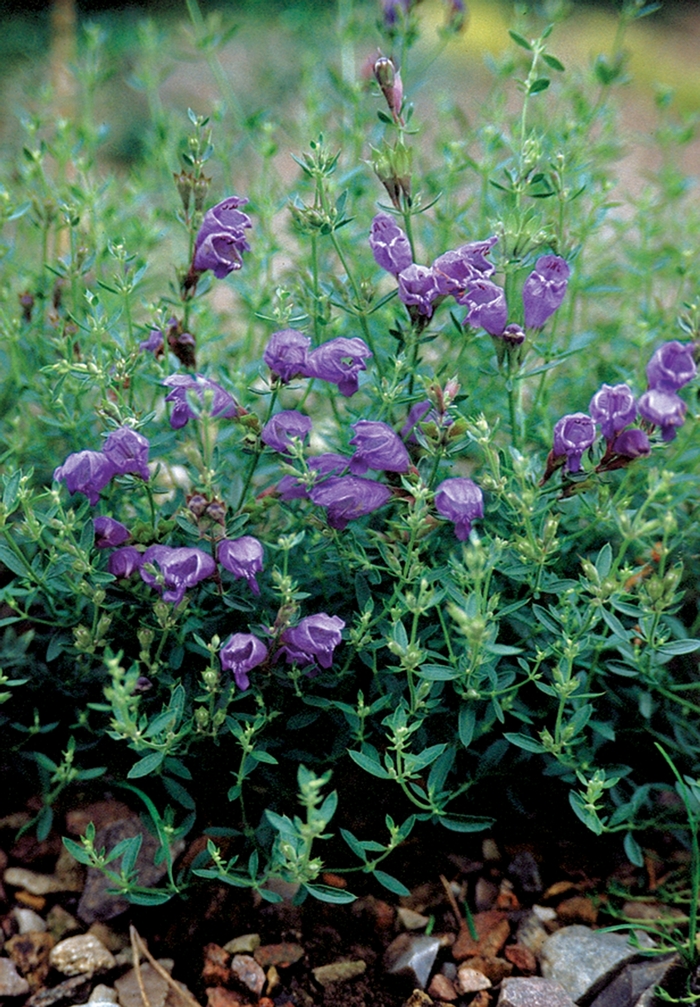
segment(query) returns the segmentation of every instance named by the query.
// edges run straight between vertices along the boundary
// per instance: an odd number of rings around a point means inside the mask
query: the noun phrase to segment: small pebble
[[[109,1003],[118,1004],[118,998],[116,990],[113,988],[103,984],[97,984],[91,992],[88,1003]]]
[[[50,964],[65,975],[70,976],[82,974],[89,974],[114,967],[116,963],[114,957],[98,938],[90,933],[67,938],[58,943],[52,950],[50,956]]]
[[[232,958],[229,964],[229,968],[232,976],[254,993],[258,997],[259,997],[265,984],[265,974],[260,965],[256,962],[254,958],[248,955],[236,954]]]
[[[4,957],[0,957],[0,996],[5,997],[13,997],[23,995],[28,993],[30,989],[29,985],[25,979],[18,973],[15,963],[8,958]]]
[[[20,867],[11,867],[6,869],[3,876],[5,883],[13,887],[25,890],[32,895],[41,896],[66,890],[62,881],[51,875],[42,874]]]
[[[453,982],[446,976],[440,973],[436,973],[432,978],[427,991],[431,998],[444,1002],[451,1002],[459,998],[459,994]]]
[[[397,910],[397,917],[401,925],[405,930],[412,931],[424,929],[428,925],[429,919],[428,917],[411,909],[400,906]]]
[[[81,927],[76,918],[58,904],[49,909],[46,919],[48,930],[57,942],[67,935],[80,931]]]
[[[279,968],[285,968],[300,960],[305,954],[304,948],[298,944],[289,942],[260,946],[254,950],[254,957],[257,963],[264,969],[273,965]]]
[[[471,993],[486,989],[491,988],[492,984],[490,980],[482,973],[470,967],[461,966],[458,970],[457,977],[457,987],[462,994]]]
[[[343,982],[357,977],[366,971],[366,963],[362,960],[355,961],[341,961],[322,966],[317,967],[312,970],[314,977],[319,984],[324,987],[336,982]]]
[[[16,907],[11,911],[17,922],[19,934],[25,934],[31,931],[44,932],[47,930],[47,926],[46,921],[33,910],[29,908],[20,907]]]
[[[223,946],[224,950],[232,955],[239,954],[251,954],[261,945],[261,937],[257,934],[246,934],[234,938]]]

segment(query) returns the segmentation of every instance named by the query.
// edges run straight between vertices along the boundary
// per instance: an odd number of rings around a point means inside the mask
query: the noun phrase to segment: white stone
[[[32,909],[21,907],[15,907],[12,912],[17,922],[20,935],[26,934],[30,932],[45,932],[47,929],[46,921],[37,913]]]
[[[114,957],[108,949],[92,934],[84,934],[68,938],[58,943],[52,950],[50,954],[50,964],[64,975],[70,976],[82,974],[91,974],[98,970],[109,969],[115,966],[116,962]]]
[[[3,876],[5,883],[13,887],[23,889],[34,895],[41,896],[66,890],[63,883],[54,876],[42,874],[20,867],[11,867],[6,869]]]

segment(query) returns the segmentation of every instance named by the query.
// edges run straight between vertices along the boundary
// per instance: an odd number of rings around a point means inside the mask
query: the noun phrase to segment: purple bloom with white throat
[[[291,438],[297,438],[302,441],[308,437],[312,427],[312,421],[309,417],[294,410],[285,410],[274,415],[264,426],[261,435],[263,443],[281,453],[289,453]]]
[[[274,376],[286,384],[296,376],[308,377],[308,352],[311,342],[310,338],[293,329],[285,329],[273,333],[269,340],[263,355],[263,359]]]
[[[341,643],[341,632],[346,623],[338,616],[329,616],[324,612],[302,618],[297,626],[288,628],[281,634],[282,649],[288,663],[294,662],[301,666],[313,665],[317,664],[326,669],[332,666],[334,649]]]
[[[470,283],[478,279],[487,279],[495,272],[495,267],[486,257],[498,240],[495,236],[483,241],[471,242],[449,251],[435,259],[432,265],[439,293],[445,295],[461,296]]]
[[[150,475],[148,467],[149,443],[146,437],[129,427],[120,427],[109,434],[103,446],[103,452],[113,466],[117,474],[136,474],[147,482]]]
[[[590,416],[600,427],[604,438],[609,442],[621,431],[635,420],[637,411],[635,398],[631,390],[625,383],[612,386],[604,384],[595,394],[591,400],[589,408]]]
[[[251,250],[245,236],[246,229],[253,227],[250,217],[238,209],[249,201],[245,198],[233,196],[224,200],[206,212],[196,238],[192,267],[194,272],[198,274],[210,269],[218,279],[224,278],[231,272],[242,268],[242,253]]]
[[[686,404],[674,392],[652,388],[643,393],[638,400],[638,411],[643,420],[652,425],[660,427],[663,441],[670,441],[676,437],[676,429],[683,425],[687,408]]]
[[[367,369],[365,360],[373,356],[365,342],[360,337],[337,337],[320,345],[307,356],[308,376],[328,381],[337,385],[342,395],[349,398],[359,389],[359,372]]]
[[[536,262],[534,270],[526,279],[522,293],[525,322],[525,327],[529,329],[539,329],[560,306],[565,296],[571,269],[562,257],[551,254],[539,257]]]
[[[474,328],[482,328],[492,336],[502,336],[507,322],[508,312],[505,294],[503,289],[488,279],[479,279],[470,283],[464,294],[458,298],[458,303],[467,306],[469,310],[463,322]]]
[[[582,455],[594,442],[596,438],[595,424],[589,415],[581,413],[576,413],[563,416],[555,425],[553,433],[553,458],[565,458],[566,470],[571,473],[580,472]]]
[[[249,673],[256,667],[263,663],[268,658],[268,649],[262,641],[252,634],[246,633],[237,633],[231,635],[219,652],[219,656],[223,670],[232,671],[237,686],[241,691],[249,688]]]
[[[145,582],[160,592],[164,601],[171,602],[176,606],[181,602],[187,589],[193,587],[201,581],[215,574],[216,566],[214,559],[208,554],[197,548],[191,547],[172,547],[155,545],[148,548],[143,555],[140,575]],[[155,567],[155,572],[145,569],[149,565]]]
[[[388,502],[392,494],[388,487],[380,483],[354,475],[332,476],[312,488],[309,495],[314,504],[326,509],[328,523],[332,529],[343,530],[350,521],[359,518],[376,510]]]
[[[433,313],[433,304],[439,293],[436,276],[431,268],[413,263],[398,274],[398,297],[405,305],[415,308],[420,315],[430,318]]]
[[[225,389],[215,382],[201,375],[174,374],[164,380],[163,384],[172,390],[165,397],[165,402],[172,402],[173,406],[170,418],[171,427],[176,430],[183,427],[192,419],[196,419],[198,415],[191,406],[190,396],[196,396],[203,410],[207,407],[212,418],[225,418],[236,419],[241,413],[235,400]]]
[[[637,427],[633,427],[618,434],[612,443],[611,448],[612,453],[631,459],[648,456],[650,453],[651,449],[648,437],[645,431]]]
[[[405,233],[398,225],[393,217],[385,212],[380,212],[373,218],[369,240],[370,247],[376,262],[380,267],[396,276],[403,270],[409,267],[413,261],[410,243]]]
[[[102,489],[107,486],[116,473],[116,469],[108,457],[103,452],[86,450],[69,455],[63,464],[55,469],[53,475],[54,480],[64,482],[70,493],[80,492],[86,495],[91,505],[97,504]]]
[[[697,373],[697,368],[694,360],[692,344],[683,344],[677,341],[672,341],[662,345],[655,351],[646,368],[646,372],[650,388],[670,392],[675,392],[693,379]]]
[[[436,489],[435,496],[435,505],[437,512],[455,524],[455,534],[458,540],[465,541],[470,534],[473,521],[483,517],[483,495],[481,489],[471,480],[465,477],[452,477],[442,481]]]
[[[107,568],[109,573],[120,579],[126,579],[130,577],[139,570],[143,561],[143,555],[135,546],[124,546],[114,550],[109,556]]]
[[[381,471],[406,472],[410,465],[410,458],[403,442],[390,426],[380,421],[360,420],[352,425],[356,435],[348,442],[357,449],[350,461],[350,472],[355,475],[361,475],[369,468]]]
[[[244,536],[234,540],[224,539],[218,543],[217,552],[217,557],[220,564],[237,578],[244,578],[255,595],[259,595],[260,591],[256,579],[256,574],[263,570],[263,546],[257,539],[251,536]]]
[[[120,546],[131,537],[128,528],[120,522],[110,517],[102,516],[94,517],[93,523],[95,535],[95,546],[100,549],[109,548],[114,548]]]

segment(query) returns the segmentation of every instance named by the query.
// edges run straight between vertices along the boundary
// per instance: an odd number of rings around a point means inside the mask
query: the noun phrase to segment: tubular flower
[[[192,268],[198,274],[210,269],[218,279],[224,278],[231,272],[242,268],[242,254],[251,249],[245,237],[245,230],[253,226],[249,216],[238,209],[249,201],[235,195],[224,200],[206,212],[196,238]]]
[[[480,279],[487,279],[495,272],[495,267],[486,257],[498,240],[495,236],[483,241],[471,242],[449,251],[435,259],[432,265],[439,293],[445,295],[449,294],[461,296],[471,282]]]
[[[507,322],[508,312],[504,290],[488,279],[479,279],[470,283],[463,295],[458,298],[458,303],[467,306],[469,310],[463,322],[474,328],[482,328],[492,336],[502,336]]]
[[[333,659],[333,651],[341,642],[341,632],[345,625],[344,621],[336,616],[329,616],[324,612],[302,618],[297,626],[288,628],[281,634],[282,649],[288,663],[296,662],[298,665],[305,666],[317,664],[326,669],[331,667]]]
[[[181,602],[187,589],[193,587],[202,580],[212,576],[216,571],[216,564],[211,556],[199,549],[191,547],[172,547],[155,545],[148,548],[143,555],[140,573],[143,580],[161,593],[164,601],[171,602],[176,606]],[[155,572],[145,569],[149,565],[156,568]]]
[[[273,375],[277,377],[285,384],[297,376],[308,377],[308,366],[307,362],[308,350],[311,343],[310,338],[293,329],[285,329],[273,333],[269,340],[263,355],[263,359],[270,369]]]
[[[109,573],[118,578],[123,579],[131,577],[136,571],[140,569],[143,559],[143,555],[135,546],[126,546],[115,549],[109,556],[107,567]]]
[[[208,399],[210,400],[209,411],[213,418],[237,418],[240,414],[239,407],[231,395],[217,383],[201,375],[174,374],[164,380],[163,384],[172,389],[165,397],[165,401],[174,403],[170,419],[172,429],[180,429],[197,416],[188,398],[188,393],[197,395],[203,410]]]
[[[122,474],[133,473],[148,481],[150,475],[148,467],[149,443],[146,437],[129,427],[120,427],[109,434],[103,446],[103,452],[113,466],[116,474]]]
[[[95,546],[100,549],[121,546],[130,536],[129,530],[120,522],[110,517],[97,516],[93,521],[95,536]]]
[[[693,355],[693,344],[683,344],[677,341],[671,341],[660,346],[651,357],[646,369],[649,387],[653,389],[670,392],[675,392],[693,379],[697,375],[697,370]]]
[[[350,462],[350,472],[355,475],[362,475],[369,468],[381,471],[406,472],[410,465],[409,455],[401,439],[390,426],[380,421],[360,420],[351,426],[356,435],[348,442],[357,448]]]
[[[387,503],[391,496],[391,490],[383,484],[354,475],[332,476],[313,488],[309,493],[310,498],[314,504],[326,508],[329,526],[338,530],[343,530],[348,522],[372,512]]]
[[[312,425],[311,418],[294,410],[284,410],[274,415],[264,426],[261,435],[262,442],[280,453],[289,453],[291,438],[298,438],[303,441],[311,431]]]
[[[435,496],[435,505],[437,512],[455,524],[455,534],[458,540],[463,541],[467,539],[471,531],[472,521],[483,517],[483,498],[482,491],[472,480],[462,477],[454,477],[443,480],[436,489]]]
[[[405,232],[398,226],[394,218],[388,213],[380,212],[373,218],[369,240],[370,247],[376,262],[380,267],[396,276],[411,265],[413,260],[410,244]]]
[[[235,540],[224,539],[219,542],[217,549],[217,557],[222,566],[237,578],[245,578],[250,588],[258,596],[260,592],[255,575],[263,569],[263,546],[257,539],[251,536],[244,536]]]
[[[631,390],[625,383],[612,386],[604,384],[591,400],[589,408],[590,416],[600,427],[604,438],[609,442],[621,431],[635,420],[637,411],[635,399]]]
[[[97,504],[101,491],[111,480],[116,473],[116,469],[110,459],[102,452],[85,450],[68,456],[63,464],[55,469],[53,475],[54,480],[64,482],[70,493],[80,492],[86,495],[91,505]]]
[[[432,268],[415,264],[411,264],[398,274],[398,297],[406,306],[414,306],[420,314],[430,318],[433,313],[433,303],[439,294],[436,277]]]
[[[676,428],[683,426],[687,405],[674,392],[652,388],[641,395],[638,401],[638,411],[643,420],[650,424],[660,427],[663,441],[671,441],[676,435]]]
[[[596,436],[595,425],[593,421],[587,414],[577,413],[564,416],[555,425],[553,433],[553,458],[565,458],[566,470],[571,473],[579,472],[581,468],[581,459],[584,452],[594,443]]]
[[[564,259],[556,255],[544,255],[536,261],[534,270],[527,278],[523,288],[522,295],[526,328],[538,329],[542,327],[550,316],[558,309],[564,298],[570,273],[570,268]]]
[[[249,674],[251,670],[264,662],[268,655],[268,649],[262,641],[252,634],[244,633],[237,633],[231,635],[219,652],[222,668],[233,673],[236,685],[239,689],[244,690],[249,687]]]
[[[337,337],[320,345],[308,355],[308,376],[318,378],[336,384],[342,395],[349,398],[359,389],[359,372],[367,370],[365,360],[373,355],[364,341],[358,337]]]
[[[645,431],[637,427],[620,432],[615,438],[611,446],[611,451],[615,454],[630,459],[634,459],[649,455],[651,450],[648,437]]]

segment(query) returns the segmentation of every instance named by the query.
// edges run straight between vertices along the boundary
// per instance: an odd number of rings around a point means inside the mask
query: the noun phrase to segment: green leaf
[[[609,543],[606,543],[600,550],[595,561],[595,566],[597,571],[601,578],[607,577],[612,564],[612,549]]]
[[[688,639],[682,640],[670,641],[660,646],[656,651],[663,656],[674,656],[686,654],[694,652],[700,648],[700,640],[696,639]]]
[[[53,821],[53,810],[49,805],[44,805],[41,809],[36,820],[36,837],[41,842],[47,839],[52,827]]]
[[[129,902],[136,905],[151,906],[161,905],[169,901],[175,893],[156,890],[150,890],[150,891],[130,892],[126,894]]]
[[[423,664],[418,673],[420,677],[430,681],[448,681],[457,678],[459,673],[457,668],[450,666],[431,664]]]
[[[410,896],[411,892],[406,886],[397,879],[383,871],[375,869],[372,874],[382,886],[394,894],[401,896]]]
[[[92,860],[91,856],[81,844],[69,838],[63,837],[62,842],[64,846],[71,855],[77,862],[87,866],[91,866]]]
[[[505,733],[504,738],[512,744],[526,751],[537,753],[544,753],[546,750],[542,744],[529,736],[518,733]]]
[[[532,46],[522,35],[515,31],[509,28],[509,34],[512,40],[518,45],[528,51],[532,51]]]
[[[148,775],[158,769],[164,761],[165,755],[163,752],[151,752],[132,766],[127,775],[128,779],[139,778]]]
[[[7,480],[3,493],[3,504],[8,515],[14,510],[17,499],[20,480],[22,473],[18,470],[13,473]]]
[[[19,557],[7,546],[3,543],[0,543],[0,562],[4,564],[11,572],[19,576],[26,576],[29,565],[25,559]]]
[[[165,788],[171,797],[178,802],[181,806],[190,811],[194,811],[196,807],[195,801],[186,789],[176,780],[171,777],[163,775],[162,780]]]
[[[435,761],[443,752],[447,746],[445,743],[432,746],[415,755],[405,754],[404,758],[406,765],[410,772],[417,773]]]
[[[472,704],[463,703],[460,708],[458,720],[458,731],[460,740],[464,747],[469,747],[473,737],[475,726],[476,716],[474,708]]]
[[[570,790],[569,797],[570,805],[577,816],[594,834],[598,835],[602,834],[604,826],[596,814],[588,809],[585,805],[584,799],[576,792]]]
[[[543,53],[542,56],[543,61],[551,68],[561,72],[565,71],[565,66],[557,58],[552,55],[547,53]]]
[[[465,815],[453,814],[448,816],[435,816],[433,820],[445,828],[451,831],[466,833],[481,831],[492,827],[495,819],[484,816],[471,816]]]
[[[634,836],[632,832],[628,832],[625,836],[623,847],[628,860],[635,866],[641,868],[644,864],[643,853],[641,848]]]
[[[358,766],[372,775],[381,779],[391,779],[390,774],[378,763],[361,752],[348,750],[348,754]]]
[[[278,761],[274,756],[262,749],[257,749],[249,753],[251,758],[259,762],[272,765],[277,765]]]
[[[352,833],[342,827],[339,832],[346,843],[358,858],[366,862],[367,859],[365,850],[360,842]]]
[[[329,886],[321,885],[303,884],[302,889],[315,898],[324,902],[336,904],[343,904],[352,902],[356,900],[356,896],[351,893],[341,889],[333,888]]]
[[[601,607],[600,611],[603,619],[612,632],[614,636],[625,642],[629,641],[631,634],[623,625],[619,619],[611,612]]]
[[[535,80],[529,85],[528,94],[533,95],[539,93],[547,89],[550,84],[550,79],[542,77]]]

